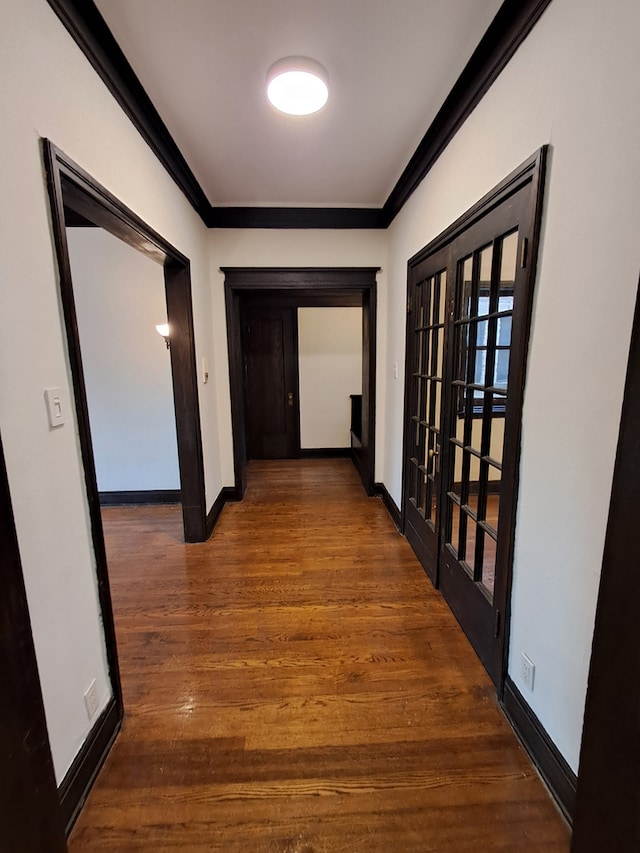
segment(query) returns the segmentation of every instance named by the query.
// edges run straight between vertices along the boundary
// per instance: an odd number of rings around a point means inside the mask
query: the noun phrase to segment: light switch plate
[[[209,380],[209,365],[207,357],[202,357],[202,378],[203,384],[207,384]]]
[[[45,390],[45,399],[50,427],[55,428],[61,426],[65,423],[65,407],[63,403],[63,388],[50,388]]]

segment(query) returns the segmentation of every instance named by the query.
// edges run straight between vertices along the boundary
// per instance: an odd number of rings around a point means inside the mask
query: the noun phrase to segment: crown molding
[[[206,221],[207,225],[212,228],[267,228],[290,229],[373,229],[386,227],[381,208],[323,208],[313,207],[309,208],[291,207],[212,207]]]
[[[49,4],[121,107],[204,222],[209,214],[211,206],[205,194],[174,140],[97,8],[92,0],[46,0]]]
[[[408,199],[430,170],[458,130],[480,101],[539,19],[551,0],[505,0],[440,109],[384,205],[383,218],[388,227]]]
[[[539,19],[551,0],[505,0],[401,175],[382,208],[213,207],[97,8],[92,0],[46,0],[125,112],[206,225],[211,228],[344,229],[383,229],[388,227]]]

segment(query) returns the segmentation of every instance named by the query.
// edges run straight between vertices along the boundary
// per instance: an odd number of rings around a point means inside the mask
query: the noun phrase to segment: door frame
[[[496,585],[494,592],[494,608],[499,614],[499,622],[496,626],[498,645],[494,677],[499,699],[503,697],[508,665],[512,579],[518,492],[522,410],[538,250],[541,228],[544,186],[548,149],[545,144],[426,246],[409,260],[407,278],[407,336],[409,332],[409,313],[413,270],[433,254],[447,248],[468,229],[525,186],[531,184],[527,215],[530,226],[530,238],[525,247],[525,269],[524,291],[521,301],[523,308],[522,338],[512,340],[512,349],[523,355],[514,362],[515,373],[509,378],[509,403],[505,419],[505,429],[501,501],[510,502],[511,509],[506,530],[501,527],[501,535],[508,541],[508,552],[505,559],[507,573]],[[410,438],[411,401],[409,351],[405,340],[405,378],[402,505],[401,509],[402,531],[406,533],[407,502],[409,491],[409,470],[407,455]],[[445,454],[441,461],[442,471],[446,470],[448,456],[444,447],[446,427],[442,433],[442,444]],[[437,568],[434,573],[427,572],[437,588],[441,582]],[[444,353],[445,364],[452,356],[450,335],[448,351]],[[443,417],[447,417],[443,395]],[[453,310],[453,305],[447,305],[447,313]],[[439,518],[439,536],[443,528]]]
[[[95,561],[100,610],[103,623],[107,662],[113,698],[91,731],[59,787],[63,820],[69,832],[122,723],[124,710],[106,553],[96,473],[67,239],[65,210],[86,224],[101,227],[160,264],[164,270],[167,312],[172,331],[170,352],[185,542],[202,542],[207,538],[203,455],[201,437],[191,293],[190,261],[46,138],[41,140],[50,202],[52,233],[58,267],[60,299],[65,328]]]
[[[640,633],[638,627],[638,614],[640,607],[640,585],[637,569],[640,559],[640,541],[637,530],[637,508],[640,501],[640,440],[640,286],[636,301],[602,564],[587,691],[577,787],[572,846],[573,853],[598,853],[603,850],[637,850],[640,843],[640,818],[638,814],[638,710],[640,706],[640,685],[636,677],[640,671]]]
[[[6,810],[0,821],[0,830],[4,842],[24,853],[38,853],[43,850],[59,853],[66,851],[60,804],[55,778],[22,568],[2,445],[0,440],[0,551],[2,555],[0,610],[0,668],[3,686],[3,712],[11,717],[13,725],[3,725],[0,729],[0,754],[8,753],[8,760],[3,761],[0,782],[1,801]],[[14,835],[16,825],[20,833],[19,838]],[[5,778],[11,769],[11,778]]]
[[[242,357],[241,316],[243,298],[259,295],[293,307],[363,307],[363,330],[362,447],[353,449],[353,459],[367,494],[374,494],[375,468],[376,341],[376,310],[377,306],[376,275],[380,268],[343,268],[221,267],[225,277],[225,292],[235,483],[235,499],[241,500],[247,488],[247,466]]]

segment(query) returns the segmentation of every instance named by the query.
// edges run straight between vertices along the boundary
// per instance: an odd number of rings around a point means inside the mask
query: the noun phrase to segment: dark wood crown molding
[[[384,205],[383,210],[385,225],[389,225],[438,159],[450,141],[474,109],[539,19],[551,0],[505,0],[443,104]]]
[[[353,208],[249,207],[211,207],[206,223],[211,228],[262,228],[295,229],[382,229],[387,228],[382,208]]]
[[[552,0],[505,0],[452,89],[382,208],[337,208],[213,207],[92,0],[48,0],[48,2],[113,95],[207,226],[211,228],[336,229],[384,229],[390,224],[534,26]]]
[[[196,211],[206,224],[211,206],[203,190],[100,13],[92,0],[48,0],[49,4],[71,35],[117,101]]]

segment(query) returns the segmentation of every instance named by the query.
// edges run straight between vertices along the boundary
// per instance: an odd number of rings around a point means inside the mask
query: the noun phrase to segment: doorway
[[[495,684],[501,689],[506,664],[505,657],[517,493],[521,414],[546,152],[543,148],[409,262],[408,283],[403,500],[404,531],[426,571],[442,592]]]
[[[290,452],[292,458],[300,454],[300,417],[299,413],[295,311],[299,308],[316,307],[360,307],[362,311],[362,414],[358,424],[359,435],[349,451],[368,495],[374,492],[375,432],[376,268],[223,268],[225,281],[236,499],[241,499],[246,490],[246,466],[253,451],[265,451],[250,433],[253,421],[245,394],[248,364],[245,360],[244,347],[262,347],[261,343],[247,341],[246,321],[264,319],[264,328],[259,334],[266,334],[268,324],[276,328],[276,338],[281,341],[282,354],[268,354],[269,372],[277,371],[283,379],[278,379],[269,393],[273,398],[263,404],[267,408],[277,401],[278,419],[273,420],[272,452]],[[259,373],[250,383],[258,385],[265,378]],[[285,343],[295,357],[284,355]],[[258,395],[266,396],[265,390],[258,390]]]
[[[61,305],[64,318],[77,419],[79,444],[84,472],[99,599],[109,673],[113,697],[91,730],[80,752],[60,785],[59,791],[63,822],[70,827],[120,727],[124,713],[107,564],[80,342],[66,232],[66,225],[71,215],[78,222],[103,228],[160,264],[164,272],[167,316],[171,331],[170,355],[180,481],[184,538],[188,542],[199,542],[207,539],[204,472],[198,399],[189,260],[180,253],[48,140],[43,140],[43,152],[51,207],[53,236],[58,263]]]

